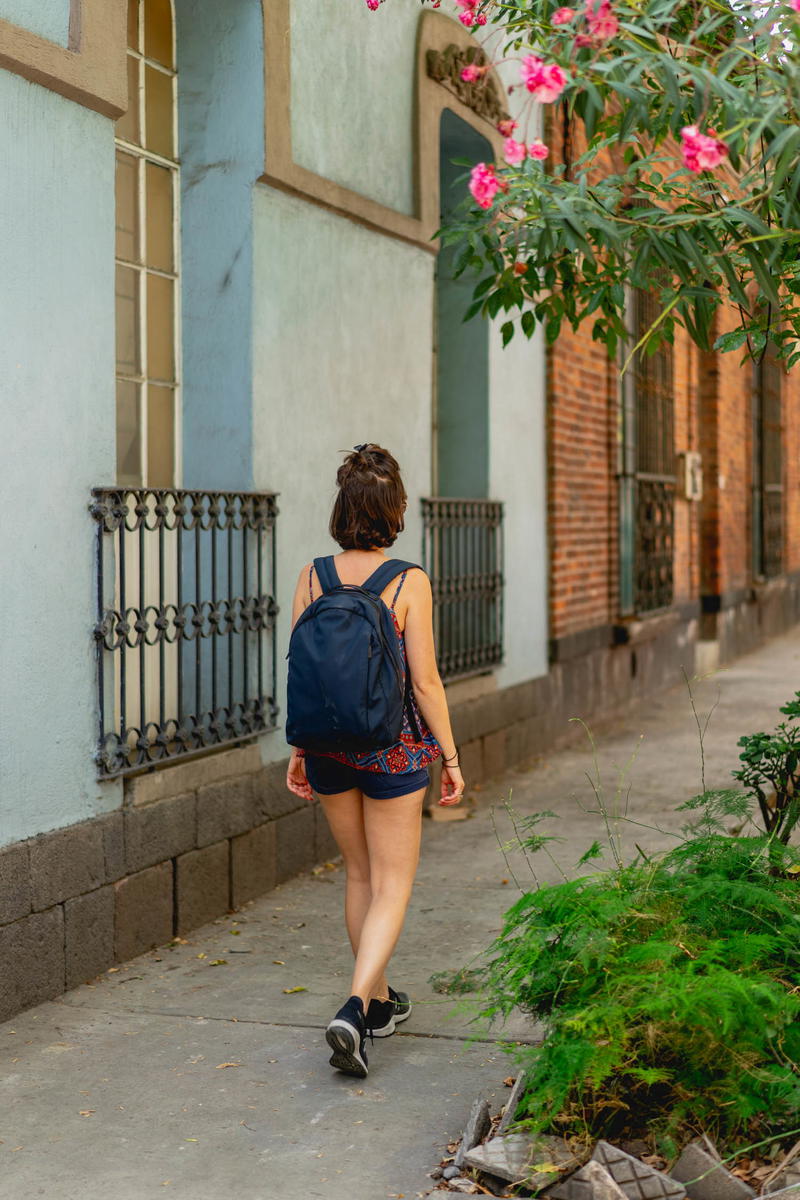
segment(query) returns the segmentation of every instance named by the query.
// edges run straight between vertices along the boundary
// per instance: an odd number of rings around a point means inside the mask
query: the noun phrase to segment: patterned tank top
[[[393,774],[400,774],[419,770],[436,760],[442,753],[441,748],[421,714],[412,690],[409,695],[420,736],[419,741],[412,730],[408,710],[404,711],[400,740],[384,749],[361,752],[320,752],[318,756],[329,757],[362,770]],[[395,609],[398,598],[407,574],[405,570],[401,576],[390,607],[390,611],[399,642],[406,671],[408,667],[404,635],[400,628]],[[309,569],[309,599],[313,603],[313,564]]]

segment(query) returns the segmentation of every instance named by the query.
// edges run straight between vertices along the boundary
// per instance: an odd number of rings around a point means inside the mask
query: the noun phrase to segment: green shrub
[[[493,1019],[519,1009],[544,1024],[542,1044],[515,1049],[529,1077],[522,1115],[534,1132],[567,1132],[590,1139],[650,1130],[668,1154],[700,1128],[717,1138],[723,1148],[787,1132],[800,1115],[800,874],[797,851],[785,844],[794,813],[792,788],[785,789],[784,819],[762,834],[751,819],[754,799],[765,810],[755,773],[763,768],[765,752],[791,775],[796,768],[794,730],[788,739],[779,727],[780,744],[744,740],[748,794],[732,790],[708,791],[681,806],[693,816],[673,850],[651,858],[638,849],[633,861],[624,862],[618,832],[625,815],[606,813],[600,788],[596,788],[614,866],[526,892],[505,915],[503,929],[487,956],[481,979],[483,1016]],[[529,854],[549,849],[539,825],[550,813],[514,820],[518,847]],[[733,818],[756,831],[756,836],[729,836],[724,826]],[[580,869],[603,854],[596,842],[578,864]],[[800,715],[800,704],[782,709],[793,718]]]

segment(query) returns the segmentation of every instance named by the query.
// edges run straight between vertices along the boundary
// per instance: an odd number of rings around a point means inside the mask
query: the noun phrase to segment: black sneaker
[[[389,986],[389,998],[384,1001],[373,999],[370,1003],[367,1013],[366,1022],[370,1035],[380,1037],[388,1037],[395,1033],[397,1024],[406,1020],[411,1012],[411,1005],[408,995],[403,992],[397,992]]]
[[[329,1061],[331,1065],[342,1072],[360,1077],[366,1077],[368,1073],[367,1059],[365,1047],[366,1033],[366,1024],[362,1001],[358,996],[351,996],[329,1024],[326,1030],[326,1039],[333,1052]]]

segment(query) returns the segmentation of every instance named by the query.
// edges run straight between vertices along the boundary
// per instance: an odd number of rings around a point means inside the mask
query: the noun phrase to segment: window
[[[172,0],[128,0],[128,112],[116,123],[116,161],[117,483],[124,486],[170,487],[176,483],[177,472],[178,302],[178,221],[179,183],[174,13]]]
[[[465,323],[463,317],[471,303],[476,280],[471,272],[454,279],[455,264],[461,249],[460,245],[447,245],[439,251],[436,269],[436,328],[435,491],[440,496],[487,498],[489,482],[489,328],[487,321],[477,318]],[[475,162],[493,160],[493,150],[489,142],[450,110],[443,109],[440,128],[440,215],[442,222],[465,195],[464,166],[455,164],[453,159]]]
[[[674,513],[676,486],[674,441],[673,348],[667,343],[650,356],[639,350],[622,381],[620,489],[620,609],[623,614],[645,613],[670,607],[673,600],[673,561]],[[631,345],[636,345],[661,312],[657,296],[640,289],[630,291],[628,308]]]
[[[753,364],[752,415],[752,466],[751,515],[752,569],[755,578],[769,578],[781,573],[783,561],[782,383],[782,367],[773,342],[769,341],[759,361]]]
[[[431,578],[434,597],[434,628],[441,676],[449,680],[487,671],[503,660],[503,504],[488,498],[489,481],[489,325],[482,319],[464,322],[476,281],[470,273],[454,279],[454,269],[460,246],[442,246],[436,264],[436,390],[434,436],[434,497],[423,499],[423,563]],[[440,123],[440,192],[441,220],[465,195],[464,162],[492,161],[492,145],[467,123],[445,108]]]

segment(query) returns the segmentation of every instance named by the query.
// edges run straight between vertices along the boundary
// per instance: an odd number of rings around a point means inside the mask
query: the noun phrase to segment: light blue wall
[[[96,737],[94,648],[94,526],[87,509],[92,485],[113,483],[115,471],[114,378],[114,153],[111,121],[6,71],[0,71],[0,211],[3,233],[0,249],[0,409],[3,415],[0,466],[3,517],[0,528],[0,845],[86,818],[119,803],[119,786],[97,784],[92,756]]]
[[[192,0],[177,0],[180,151],[182,165],[183,485],[187,487],[246,489],[252,488],[252,363],[253,183],[263,170],[263,36],[261,0],[227,0],[223,3],[199,5]]]
[[[37,35],[66,47],[68,44],[71,0],[0,0],[0,19],[5,19]]]

